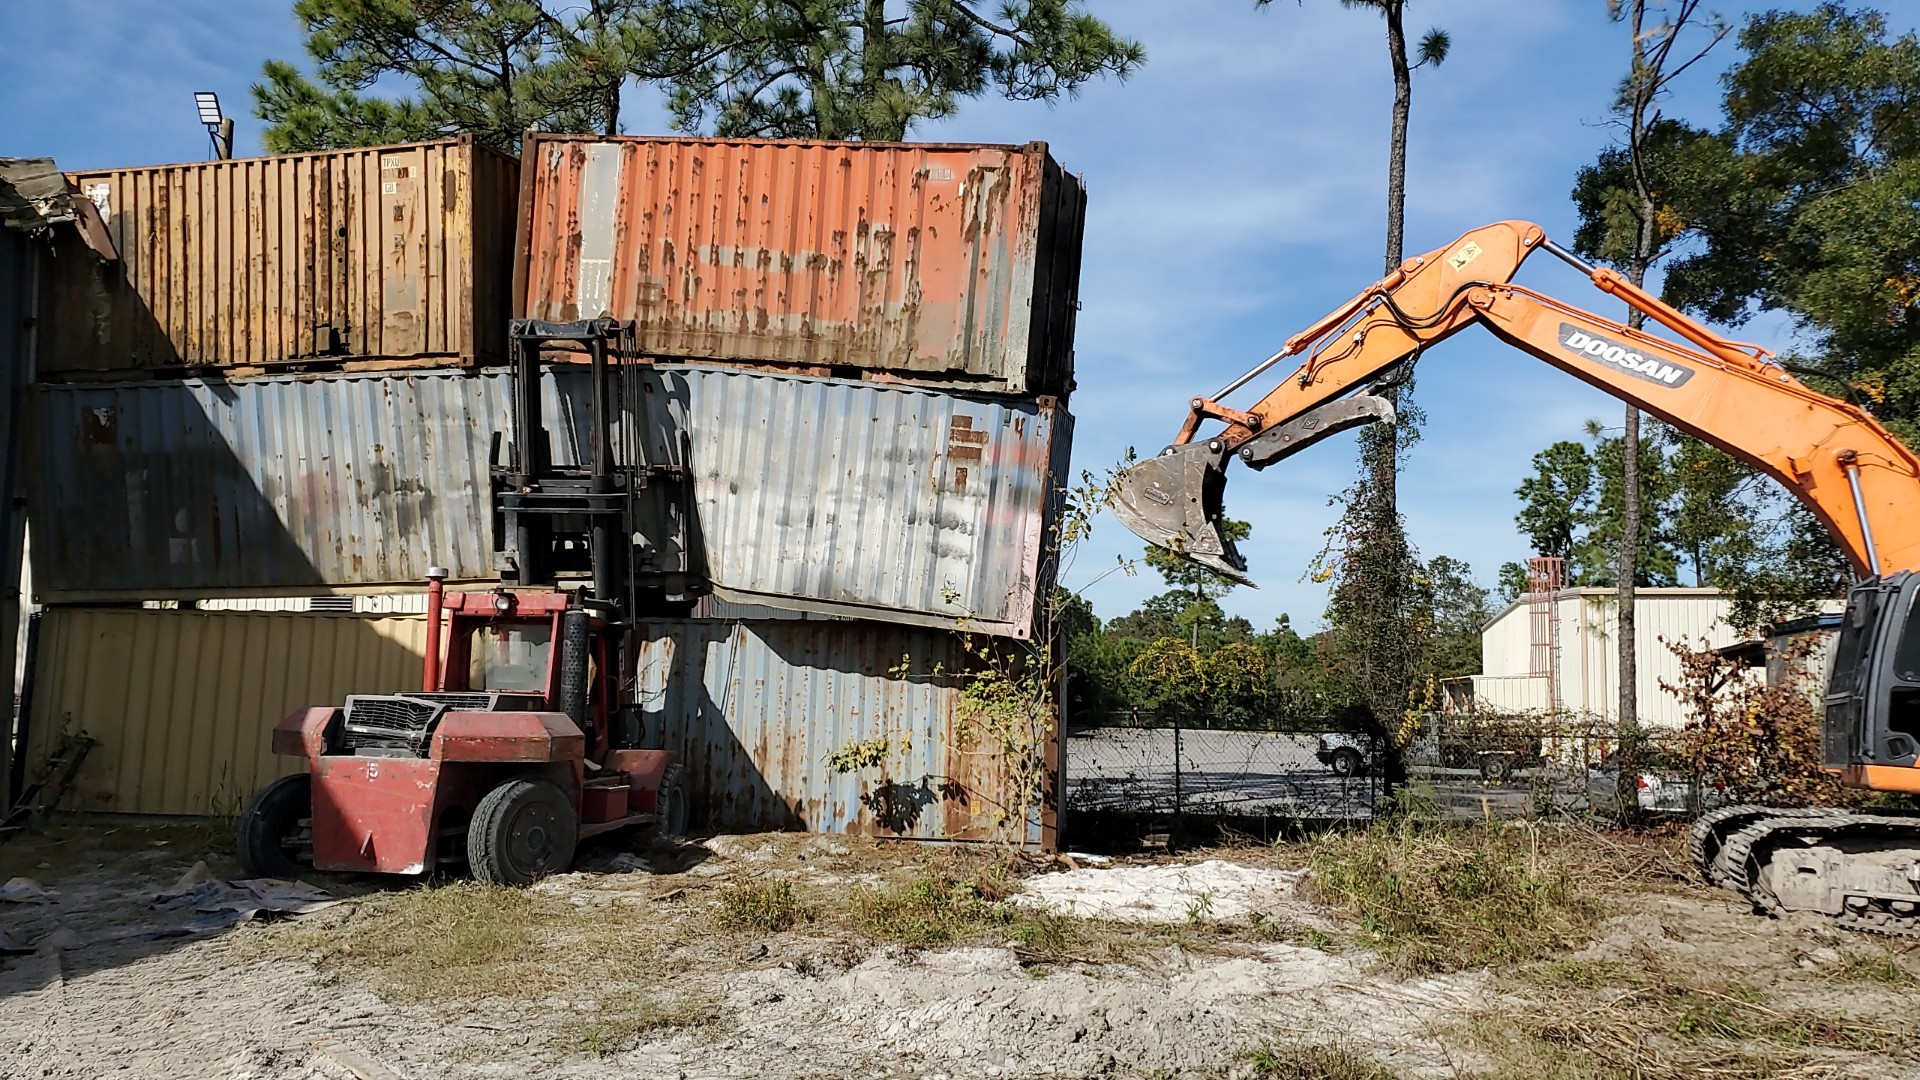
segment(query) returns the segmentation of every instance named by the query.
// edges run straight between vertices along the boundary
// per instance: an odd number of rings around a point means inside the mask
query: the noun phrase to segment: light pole
[[[216,158],[220,160],[231,160],[234,127],[232,119],[224,117],[216,92],[195,92],[194,96],[200,120],[207,128]]]

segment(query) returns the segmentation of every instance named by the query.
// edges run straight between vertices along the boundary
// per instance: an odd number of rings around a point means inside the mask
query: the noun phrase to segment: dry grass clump
[[[929,863],[921,866],[910,880],[855,891],[849,909],[851,925],[861,934],[885,942],[920,948],[972,943],[1016,945],[1051,954],[1064,953],[1079,937],[1080,920],[1015,904],[1006,899],[1017,889],[1004,865],[989,863],[968,873],[948,864]]]
[[[466,883],[422,887],[382,895],[362,904],[352,917],[337,925],[305,920],[272,929],[272,944],[285,951],[317,953],[321,968],[352,968],[366,975],[383,998],[408,1001],[452,1001],[508,993],[525,995],[546,992],[565,981],[541,943],[543,928],[578,917],[570,906],[528,890]]]
[[[1361,925],[1356,940],[1404,972],[1420,973],[1523,963],[1575,948],[1587,941],[1601,913],[1601,904],[1579,885],[1562,860],[1542,848],[1532,829],[1494,824],[1459,828],[1404,819],[1357,832],[1332,832],[1313,842],[1308,885],[1316,899],[1353,917]]]
[[[1244,1055],[1252,1080],[1397,1080],[1396,1075],[1372,1057],[1341,1045],[1303,1042],[1265,1043]]]
[[[1920,988],[1920,975],[1912,968],[1903,964],[1894,954],[1882,952],[1869,954],[1855,951],[1844,954],[1829,976],[1836,981],[1877,985],[1898,988]]]
[[[748,883],[724,887],[720,893],[720,908],[716,920],[723,929],[738,931],[781,932],[812,919],[816,913],[813,907],[802,900],[788,881],[782,880],[766,883]]]
[[[1739,1080],[1768,1080],[1829,1075],[1845,1055],[1910,1055],[1920,1049],[1920,1037],[1906,1027],[1786,1003],[1750,984],[1697,970],[1682,970],[1647,954],[1630,962],[1568,958],[1526,969],[1521,978],[1534,987],[1527,1009],[1482,1014],[1469,1023],[1469,1034],[1499,1065],[1488,1080],[1540,1076],[1649,1080],[1683,1080],[1704,1075]]]
[[[713,1001],[701,995],[684,994],[675,998],[645,991],[606,997],[591,1011],[568,1022],[562,1029],[563,1040],[596,1057],[604,1057],[630,1050],[647,1034],[668,1029],[703,1026],[717,1018],[719,1012]]]

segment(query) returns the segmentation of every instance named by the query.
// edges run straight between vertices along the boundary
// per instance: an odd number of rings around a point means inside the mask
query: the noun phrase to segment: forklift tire
[[[519,776],[506,781],[482,796],[469,824],[467,839],[468,860],[474,877],[489,884],[522,886],[531,884],[545,876],[565,871],[573,861],[579,826],[578,812],[561,786],[542,776]]]
[[[297,842],[301,820],[312,815],[311,776],[301,773],[276,779],[257,792],[240,815],[236,831],[236,853],[246,877],[290,879],[305,869],[289,850],[290,842]]]
[[[657,837],[678,839],[686,836],[689,828],[690,808],[684,784],[684,773],[680,764],[676,763],[667,766],[663,773],[656,799],[656,833]]]

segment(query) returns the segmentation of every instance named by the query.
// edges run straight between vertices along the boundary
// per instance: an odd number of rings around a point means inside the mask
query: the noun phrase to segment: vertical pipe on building
[[[25,272],[24,305],[19,310],[20,326],[0,326],[0,351],[17,332],[20,345],[12,364],[0,363],[0,457],[0,644],[4,644],[10,686],[7,696],[0,703],[0,807],[10,806],[20,787],[10,779],[21,774],[22,761],[14,761],[15,705],[12,678],[22,604],[19,588],[23,554],[24,519],[16,516],[14,505],[17,461],[21,450],[19,433],[25,387],[35,376],[43,251],[23,234],[12,232],[0,240],[6,248],[0,255]],[[25,672],[22,690],[34,678],[30,668]],[[24,758],[27,748],[22,738],[16,750]],[[8,280],[0,284],[19,287],[16,281]],[[0,300],[0,311],[8,306]]]
[[[607,495],[614,491],[610,446],[610,419],[611,395],[609,383],[607,338],[603,334],[590,341],[592,409],[591,414],[591,464],[590,491],[595,495]],[[597,505],[591,519],[591,563],[595,598],[611,603],[624,597],[617,589],[615,546],[618,532],[605,505]]]
[[[444,581],[449,575],[449,570],[443,567],[434,566],[428,568],[427,617],[425,651],[423,666],[423,691],[432,692],[440,690],[442,654],[442,624],[444,608]]]

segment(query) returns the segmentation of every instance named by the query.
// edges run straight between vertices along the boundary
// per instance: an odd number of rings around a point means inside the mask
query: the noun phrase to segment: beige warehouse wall
[[[65,810],[192,815],[231,812],[269,779],[298,770],[299,761],[271,754],[270,730],[296,708],[339,703],[349,694],[418,688],[426,629],[423,617],[273,612],[215,612],[55,607],[43,614],[35,678],[29,763],[36,770],[65,733],[83,731],[97,741],[60,806]]]

